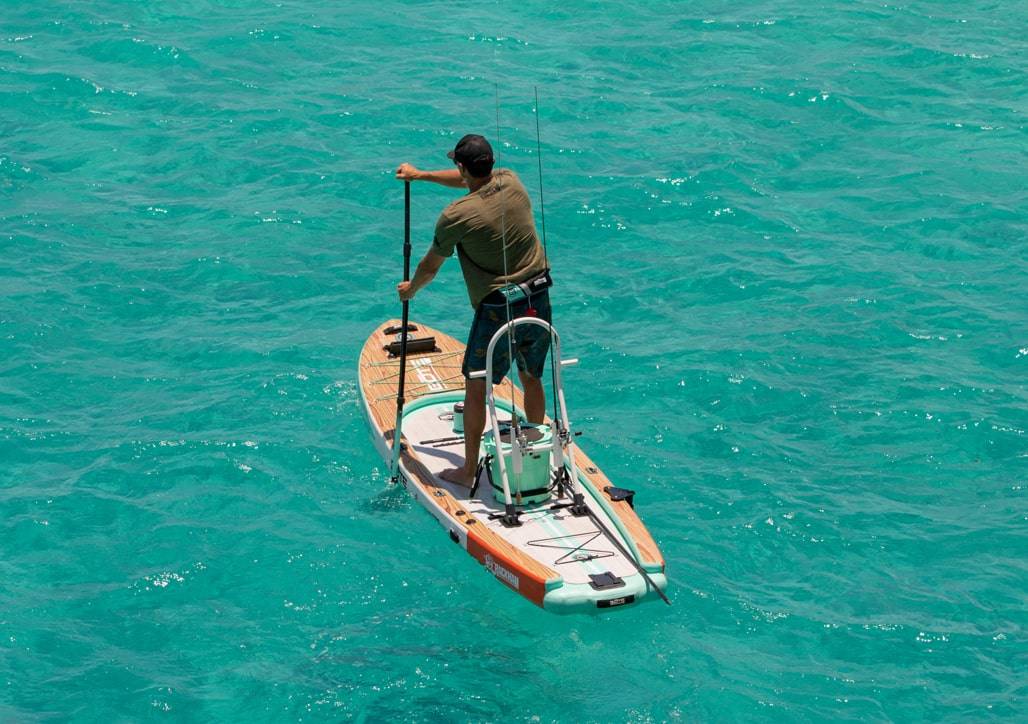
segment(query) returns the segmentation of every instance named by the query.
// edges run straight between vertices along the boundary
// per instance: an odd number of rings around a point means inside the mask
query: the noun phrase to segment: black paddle
[[[400,347],[399,376],[396,417],[393,434],[393,454],[391,470],[392,474],[391,483],[397,483],[399,478],[399,462],[402,414],[405,401],[404,397],[408,331],[409,300],[404,300],[402,304],[401,339]],[[410,278],[410,259],[411,255],[410,232],[410,181],[405,181],[405,189],[404,210],[405,216],[403,253],[404,257],[404,274],[403,281],[407,282]]]

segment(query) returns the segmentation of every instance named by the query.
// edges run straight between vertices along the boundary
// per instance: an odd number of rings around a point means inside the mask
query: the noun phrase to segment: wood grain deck
[[[523,576],[521,593],[541,605],[547,584],[561,579],[559,574],[525,554],[483,525],[476,525],[464,505],[445,489],[433,483],[433,477],[414,453],[403,452],[403,464],[423,493],[431,498],[467,535],[467,550],[487,567],[491,567],[490,556]],[[359,378],[372,421],[387,447],[391,445],[396,415],[396,392],[399,374],[399,359],[390,358],[384,347],[396,337],[384,333],[388,327],[399,327],[401,320],[393,319],[382,324],[370,335],[360,355]],[[407,404],[425,395],[464,390],[464,379],[461,373],[464,345],[447,334],[412,321],[419,328],[411,334],[416,337],[433,336],[436,341],[436,351],[408,355],[406,375],[405,396]],[[576,445],[575,452],[579,470],[588,483],[607,500],[615,514],[632,537],[645,565],[663,570],[665,561],[648,530],[627,502],[609,500],[602,490],[612,484],[589,457]],[[505,380],[493,389],[497,399],[512,400],[516,406],[523,406],[522,391]]]

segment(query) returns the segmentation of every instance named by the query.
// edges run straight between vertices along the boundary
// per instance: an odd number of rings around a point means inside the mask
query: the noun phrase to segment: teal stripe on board
[[[1028,10],[1024,3],[589,3],[293,2],[8,2],[0,15],[0,424],[0,720],[176,720],[1018,720],[1028,706],[1026,659],[1028,272],[1025,105]],[[554,316],[568,355],[583,358],[566,376],[570,411],[588,451],[616,482],[638,490],[637,505],[668,558],[673,608],[653,604],[600,617],[555,618],[518,599],[455,549],[433,519],[388,484],[358,408],[355,358],[369,331],[400,309],[392,290],[401,273],[402,188],[391,176],[399,161],[445,168],[445,153],[465,131],[495,136],[494,89],[499,86],[502,160],[538,191],[533,88],[539,86],[549,255],[555,268]],[[455,264],[414,301],[412,315],[459,337],[471,317]],[[414,185],[415,252],[428,247],[436,214],[454,192]]]

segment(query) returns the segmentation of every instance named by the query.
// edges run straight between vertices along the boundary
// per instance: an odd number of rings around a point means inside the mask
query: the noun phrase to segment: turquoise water
[[[0,720],[530,720],[1018,720],[1028,706],[1028,497],[1026,88],[1028,7],[1023,3],[576,3],[222,2],[4,2],[0,20],[0,448]],[[583,358],[566,376],[570,412],[587,450],[616,482],[638,490],[638,508],[667,556],[672,600],[596,617],[554,618],[517,598],[456,549],[429,515],[388,484],[358,407],[355,358],[369,331],[400,311],[392,289],[401,272],[402,188],[390,174],[399,161],[440,168],[457,137],[473,130],[495,138],[498,85],[501,159],[538,192],[533,88],[539,87],[547,241],[558,284],[552,296],[567,355]],[[454,262],[413,303],[413,316],[460,337],[471,316]],[[421,253],[450,190],[413,186],[415,249]]]

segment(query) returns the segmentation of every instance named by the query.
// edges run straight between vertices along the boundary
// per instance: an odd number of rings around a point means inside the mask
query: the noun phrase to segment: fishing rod
[[[551,351],[551,384],[553,395],[553,409],[552,424],[554,436],[560,438],[562,445],[572,446],[570,427],[565,410],[562,418],[558,416],[558,398],[563,397],[562,385],[558,377],[558,356]],[[541,222],[542,230],[542,245],[544,253],[544,263],[548,274],[550,269],[545,221],[545,204],[543,192],[541,137],[539,112],[538,87],[534,85],[535,114],[537,137],[537,157]],[[577,480],[573,483],[568,480],[573,502],[568,506],[574,516],[583,516],[588,510],[581,487]],[[552,324],[552,306],[548,328],[551,350],[557,349],[556,333]],[[561,454],[557,465],[567,477],[567,470],[563,466],[563,454]],[[572,458],[572,469],[575,469]]]
[[[506,209],[506,194],[501,189],[501,241],[503,257],[503,270],[505,283],[510,283],[508,266],[505,217]],[[498,83],[495,83],[495,106],[497,147],[502,146],[500,131],[500,109]],[[505,310],[507,323],[512,322],[510,296],[505,293]],[[512,365],[514,361],[512,336],[509,331],[507,336],[508,358]],[[518,416],[513,414],[513,439],[519,432],[519,425]],[[511,401],[514,397],[513,368],[510,372],[511,392]],[[515,456],[517,460],[514,467],[520,476],[520,456]],[[492,384],[491,379],[486,384]]]
[[[547,239],[545,219],[545,205],[543,189],[543,171],[541,146],[540,113],[538,87],[534,85],[536,132],[537,130],[537,158],[539,186],[540,211],[543,247],[544,253],[544,264],[549,272],[550,266],[548,258]],[[557,404],[555,387],[556,383],[556,372],[553,366],[551,356],[551,386],[554,390],[553,398],[553,419],[557,420]],[[553,345],[553,335],[551,326],[551,346]],[[552,307],[551,309],[551,324],[552,322]]]
[[[667,605],[671,605],[671,602],[664,592],[660,589],[650,577],[643,567],[635,558],[620,542],[611,532],[592,509],[587,507],[588,514],[591,520],[631,563],[644,579],[656,592],[659,596]]]
[[[399,478],[399,459],[401,444],[401,425],[403,408],[405,403],[404,397],[408,334],[409,304],[409,298],[402,302],[402,313],[398,389],[396,418],[393,433],[393,449],[391,469],[391,482],[395,484]],[[404,214],[404,243],[403,247],[404,265],[404,282],[410,281],[410,262],[411,254],[410,231],[410,193],[411,181],[405,181]]]
[[[543,175],[539,110],[540,108],[539,104],[538,87],[534,85],[535,107],[535,114],[537,137],[537,152],[540,202],[541,226],[542,230],[544,253],[544,258],[546,255],[546,239],[547,241],[545,218],[545,206],[543,192]]]
[[[509,371],[512,407],[512,426],[510,434],[511,450],[511,460],[515,478],[520,483],[523,467],[521,446],[517,441],[520,437],[520,423],[518,414],[513,405],[515,394],[513,367],[514,363],[513,342],[512,316],[510,295],[504,293],[505,314],[508,327],[506,336],[508,361],[511,366]],[[505,471],[502,453],[499,462],[504,493],[505,511],[502,517],[505,526],[521,526],[515,505],[511,495],[509,479]],[[501,247],[503,258],[503,272],[505,283],[510,284],[507,253],[506,228],[506,190],[502,184],[498,184],[500,191],[501,213]],[[499,87],[498,82],[494,84],[497,147],[502,147],[500,117]],[[487,400],[492,400],[493,392],[493,380],[488,378],[492,362],[492,343],[487,353]],[[493,401],[493,410],[492,417],[494,436],[497,446],[502,443]],[[517,497],[520,503],[520,492]]]
[[[584,501],[575,500],[569,507],[580,511],[584,509],[597,527],[620,551],[632,564],[645,580],[657,593],[666,604],[671,605],[670,601],[661,589],[656,585],[642,566],[601,521],[593,510],[586,505],[583,505]],[[540,213],[545,264],[549,268],[546,228],[545,219],[545,205],[543,187],[543,170],[541,144],[540,111],[538,87],[534,86],[538,173],[539,185]],[[552,384],[554,388],[554,420],[557,420],[556,367],[551,357]],[[551,348],[553,344],[553,331],[552,324],[550,328],[551,342]],[[568,476],[567,468],[563,468],[563,475]]]

